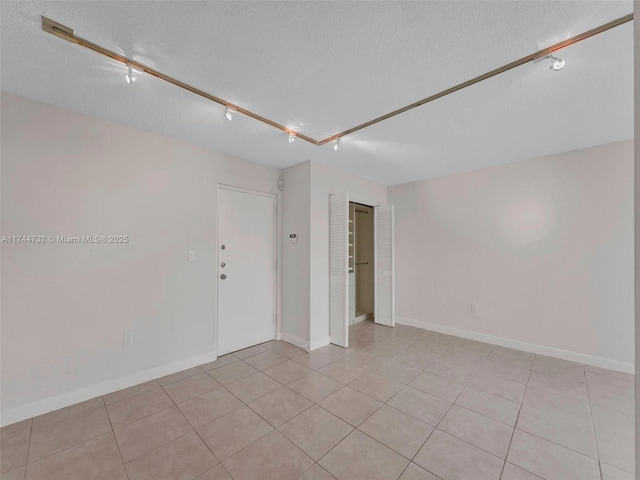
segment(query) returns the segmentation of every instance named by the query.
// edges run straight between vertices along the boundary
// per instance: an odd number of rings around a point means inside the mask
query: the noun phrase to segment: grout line
[[[589,411],[591,422],[591,429],[593,436],[593,441],[595,445],[596,457],[600,479],[603,480],[603,476],[600,459],[599,446],[595,430],[595,426],[594,424],[589,391],[589,385],[588,383],[585,369],[583,364],[583,374],[585,382],[585,386],[587,395],[587,402],[589,407]]]
[[[105,401],[104,396],[100,397],[102,398],[110,425],[114,441],[116,445],[118,452],[119,455],[121,459],[123,469],[127,478],[128,479],[130,478],[129,477],[125,462],[121,452],[120,446],[117,440],[114,427],[110,417],[110,414]],[[132,397],[127,397],[130,398]],[[118,402],[113,402],[116,403]]]

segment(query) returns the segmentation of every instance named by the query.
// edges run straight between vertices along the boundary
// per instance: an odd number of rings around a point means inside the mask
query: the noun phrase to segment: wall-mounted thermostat
[[[297,234],[293,233],[289,234],[289,243],[292,244],[297,244],[298,242]]]

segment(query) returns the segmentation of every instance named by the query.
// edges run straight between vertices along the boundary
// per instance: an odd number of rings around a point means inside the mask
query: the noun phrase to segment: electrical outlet
[[[195,251],[192,250],[188,252],[188,261],[191,262],[195,261]]]
[[[477,313],[478,311],[478,304],[474,303],[472,303],[471,306],[471,312],[473,313]]]
[[[131,332],[125,332],[123,335],[123,346],[125,347],[129,346],[133,344],[133,333]]]

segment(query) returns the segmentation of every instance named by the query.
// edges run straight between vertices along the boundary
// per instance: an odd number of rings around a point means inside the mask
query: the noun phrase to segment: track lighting
[[[126,81],[129,85],[130,84],[134,83],[137,79],[137,77],[131,66],[128,66],[128,72],[125,76]]]
[[[295,134],[293,132],[289,132],[289,135],[288,140],[290,144],[294,142],[295,140]]]
[[[564,59],[558,57],[552,56],[550,56],[552,63],[550,67],[551,70],[557,71],[561,70],[565,65],[566,63]]]
[[[228,121],[232,121],[233,117],[233,114],[237,112],[236,111],[228,107],[225,108],[225,113],[224,115],[225,117]]]
[[[335,150],[333,151],[338,151],[340,147],[340,137],[339,137],[335,140],[333,148]]]

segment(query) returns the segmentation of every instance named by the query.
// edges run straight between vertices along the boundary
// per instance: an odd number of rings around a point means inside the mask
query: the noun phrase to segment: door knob
[[[220,274],[220,278],[223,280],[227,278],[226,274],[222,274],[221,276]]]

